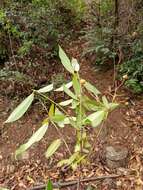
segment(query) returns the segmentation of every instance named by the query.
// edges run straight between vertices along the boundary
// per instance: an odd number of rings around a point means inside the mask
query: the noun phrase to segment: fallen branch
[[[125,176],[123,175],[110,175],[106,176],[101,176],[88,178],[82,179],[81,178],[80,182],[85,182],[83,183],[88,182],[100,180],[108,179],[113,178],[117,178]],[[74,181],[60,182],[53,183],[53,187],[56,188],[63,188],[75,185],[78,183],[78,180],[72,180]],[[41,190],[45,189],[46,185],[42,184],[43,185],[39,185],[34,187],[28,190]]]

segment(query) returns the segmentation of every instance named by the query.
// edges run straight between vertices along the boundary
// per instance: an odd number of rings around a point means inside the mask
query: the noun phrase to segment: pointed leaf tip
[[[34,143],[38,142],[42,139],[46,132],[48,128],[48,123],[49,122],[45,123],[42,125],[43,126],[39,128],[31,137],[27,142],[28,143],[26,143],[22,145],[16,150],[15,155],[16,157],[24,152],[31,147]]]
[[[45,154],[46,158],[48,158],[52,156],[60,146],[61,144],[61,139],[56,139],[58,140],[54,140],[48,148]]]
[[[18,105],[10,115],[6,121],[4,122],[7,123],[13,122],[15,121],[22,117],[28,109],[32,103],[34,99],[34,93],[33,93],[30,95],[25,99],[21,102],[22,103]]]
[[[41,88],[36,92],[40,93],[45,93],[49,92],[53,90],[53,84],[51,84],[46,86],[42,88]]]
[[[66,70],[73,74],[74,74],[74,70],[71,64],[70,60],[62,48],[59,46],[59,56],[63,65],[64,66]]]

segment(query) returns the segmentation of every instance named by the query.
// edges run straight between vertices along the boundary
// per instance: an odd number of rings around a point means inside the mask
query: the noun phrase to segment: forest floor
[[[80,173],[83,178],[90,178],[94,176],[98,176],[118,174],[125,175],[116,179],[101,180],[89,182],[93,189],[104,190],[118,189],[119,190],[143,190],[143,119],[143,98],[140,96],[135,96],[122,87],[117,92],[116,100],[120,105],[116,110],[112,112],[107,120],[104,124],[101,133],[99,134],[100,126],[95,130],[88,128],[89,138],[94,148],[90,160],[90,165],[85,166],[80,170],[74,171],[68,170],[64,171],[56,166],[57,161],[63,158],[67,158],[68,152],[64,146],[49,160],[45,160],[44,153],[48,145],[54,139],[58,138],[58,131],[52,126],[50,126],[47,134],[41,142],[33,146],[30,150],[17,160],[14,159],[13,154],[17,147],[26,141],[37,128],[41,125],[41,121],[44,119],[45,113],[42,111],[40,106],[36,103],[21,120],[10,125],[6,129],[1,135],[0,142],[0,186],[4,186],[9,188],[12,190],[24,190],[41,183],[45,183],[49,178],[53,181],[65,181],[77,179]],[[80,57],[82,49],[84,49],[84,42],[81,46],[81,41],[76,41],[69,44],[68,53],[79,60],[81,64],[81,76],[92,83],[95,84],[98,89],[110,99],[112,99],[112,95],[114,95],[115,90],[113,84],[113,80],[114,70],[110,68],[102,70],[97,70],[94,65],[95,64],[90,63],[91,59],[84,58]],[[119,147],[122,149],[126,148],[128,151],[128,158],[124,164],[124,167],[116,167],[114,170],[109,167],[104,159],[105,149],[110,146],[115,147]],[[2,128],[4,121],[10,113],[9,110],[15,106],[15,102],[1,95],[0,100],[0,124]],[[62,135],[71,149],[73,147],[75,140],[75,131],[69,127],[65,129],[61,130]],[[87,184],[81,185],[81,190],[86,189]],[[66,188],[71,190],[78,189],[74,186]]]

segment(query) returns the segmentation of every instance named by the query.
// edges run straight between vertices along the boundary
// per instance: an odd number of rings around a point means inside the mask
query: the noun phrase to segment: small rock
[[[108,168],[113,169],[122,167],[126,167],[128,158],[128,149],[124,147],[120,147],[122,146],[118,147],[108,146],[107,148],[106,146],[105,153],[105,161]]]

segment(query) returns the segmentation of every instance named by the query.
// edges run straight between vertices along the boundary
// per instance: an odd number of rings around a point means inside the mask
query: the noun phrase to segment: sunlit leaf
[[[16,157],[24,152],[29,148],[35,143],[40,141],[42,139],[46,132],[48,128],[48,123],[49,122],[45,123],[42,125],[43,126],[39,128],[31,137],[28,141],[28,142],[20,146],[16,151],[15,155]]]
[[[55,105],[52,103],[50,107],[49,112],[48,111],[49,118],[53,117],[55,110]]]
[[[74,70],[71,64],[70,60],[66,54],[60,46],[59,47],[59,56],[63,65],[67,71],[68,71],[73,74],[74,74]]]
[[[83,84],[86,89],[91,92],[95,95],[101,94],[100,93],[96,88],[95,86],[88,82],[86,82]]]
[[[100,104],[101,103],[94,100],[89,98],[90,97],[84,96],[82,98],[82,103],[85,109],[89,111],[96,111],[101,110],[102,107],[104,107]]]
[[[64,165],[68,165],[68,159],[64,159],[60,161],[59,161],[57,165],[57,167],[62,167]]]
[[[109,103],[105,95],[104,97],[103,95],[102,100],[104,105],[108,110],[109,106]]]
[[[74,150],[76,152],[80,152],[80,147],[81,149],[80,142],[79,142],[77,143],[76,144]]]
[[[76,100],[73,100],[72,102],[72,106],[69,108],[74,109],[79,105],[80,102]]]
[[[69,118],[70,125],[76,129],[78,129],[77,122],[76,123],[76,117],[72,117],[75,118],[75,119],[73,119]]]
[[[98,111],[94,113],[93,113],[86,117],[88,118],[85,119],[85,123],[89,121],[91,122],[91,124],[93,127],[97,127],[103,120],[104,119],[106,114],[105,111]]]
[[[64,87],[65,85],[68,89],[72,87],[73,83],[72,85],[72,81],[68,83],[63,85],[60,87],[54,90],[54,91],[59,92],[65,91],[64,90],[63,86]]]
[[[77,157],[79,153],[77,152],[73,153],[69,158],[70,159],[66,159],[59,161],[61,162],[58,162],[57,166],[60,167],[62,167],[64,165],[70,165],[74,162]]]
[[[63,88],[65,93],[72,98],[76,100],[77,100],[77,98],[75,94],[69,89],[65,86]]]
[[[80,83],[78,79],[78,75],[76,74],[73,75],[73,81],[72,79],[73,85],[73,87],[76,94],[78,97],[80,95],[81,91],[80,87]]]
[[[54,140],[52,143],[48,148],[45,154],[46,158],[48,158],[52,156],[57,150],[59,148],[61,144],[61,139],[56,139],[58,140]]]
[[[61,122],[63,121],[64,123],[65,116],[60,114],[56,115],[55,115],[51,117],[51,120],[54,122],[58,122],[56,123]]]
[[[64,121],[66,117],[65,116],[56,106],[55,110],[55,114],[51,119],[52,121],[56,123],[59,127],[63,128],[64,126]]]
[[[55,109],[55,115],[63,115],[63,114],[56,106]]]
[[[62,128],[66,125],[72,124],[70,125],[74,127],[74,128],[78,128],[76,127],[76,123],[75,120],[76,122],[76,117],[65,117],[63,121],[58,121],[57,124],[60,128]]]
[[[74,69],[74,71],[78,72],[80,68],[79,64],[77,60],[78,59],[72,58],[72,61],[71,61],[73,69]]]
[[[49,92],[53,90],[53,84],[51,84],[49,85],[39,89],[37,92],[40,93],[45,93]]]
[[[84,156],[81,156],[71,165],[73,170],[76,170],[79,163],[83,161],[84,160],[86,155],[82,155]]]
[[[76,117],[67,117],[66,119],[65,117],[64,123],[66,124],[70,124],[72,119],[72,121],[76,121]]]
[[[120,105],[116,103],[110,103],[109,102],[108,107],[110,110],[111,111],[118,107]]]
[[[33,93],[27,97],[23,102],[22,100],[22,103],[15,108],[14,111],[13,111],[5,122],[6,123],[13,122],[17,120],[23,116],[28,109],[32,103],[32,102],[34,99],[34,94]]]
[[[73,100],[74,99],[70,99],[59,103],[60,106],[66,106],[71,104]]]

